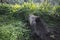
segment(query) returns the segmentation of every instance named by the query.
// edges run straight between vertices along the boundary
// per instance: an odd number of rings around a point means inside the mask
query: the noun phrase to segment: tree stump
[[[41,18],[42,17],[36,16],[31,14],[30,16],[29,14],[29,20],[31,31],[31,35],[33,36],[30,36],[34,39],[31,40],[51,40],[50,36],[49,32],[50,34],[50,32],[47,25],[46,24]]]
[[[55,40],[60,40],[60,23],[56,23],[58,24],[54,27],[54,30]]]

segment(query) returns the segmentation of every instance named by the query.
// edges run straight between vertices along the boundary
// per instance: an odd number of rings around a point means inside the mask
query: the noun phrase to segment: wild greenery
[[[30,30],[28,26],[27,27],[27,22],[26,22],[28,18],[28,15],[31,14],[32,14],[42,17],[49,26],[50,28],[51,26],[51,28],[55,26],[55,24],[60,23],[60,6],[54,6],[46,2],[38,4],[30,3],[25,3],[21,5],[17,4],[14,5],[10,4],[4,4],[0,3],[0,40],[29,40],[30,38]]]

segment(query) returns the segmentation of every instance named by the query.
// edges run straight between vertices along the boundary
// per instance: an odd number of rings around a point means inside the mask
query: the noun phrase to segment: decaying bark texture
[[[60,23],[57,23],[55,27],[54,26],[54,30],[55,40],[60,40]]]
[[[32,15],[33,14],[29,15],[29,21],[32,34],[31,32],[31,36],[32,35],[31,37],[34,39],[31,40],[51,40],[50,37],[49,32],[50,32],[45,22],[38,16]]]

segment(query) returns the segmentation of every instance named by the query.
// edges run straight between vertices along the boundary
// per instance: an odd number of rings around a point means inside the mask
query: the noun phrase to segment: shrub
[[[0,40],[29,40],[29,32],[30,32],[27,28],[26,26],[25,28],[25,24],[20,21],[15,21],[17,22],[10,23],[12,24],[4,25],[1,27],[0,28],[0,32],[1,36],[0,34]]]

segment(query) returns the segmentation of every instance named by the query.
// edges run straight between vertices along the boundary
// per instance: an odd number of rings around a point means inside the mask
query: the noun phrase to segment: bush
[[[25,24],[20,21],[15,21],[17,22],[10,23],[12,24],[4,25],[1,27],[0,28],[0,40],[29,40],[29,32],[30,32],[27,28],[26,26],[25,28]]]

